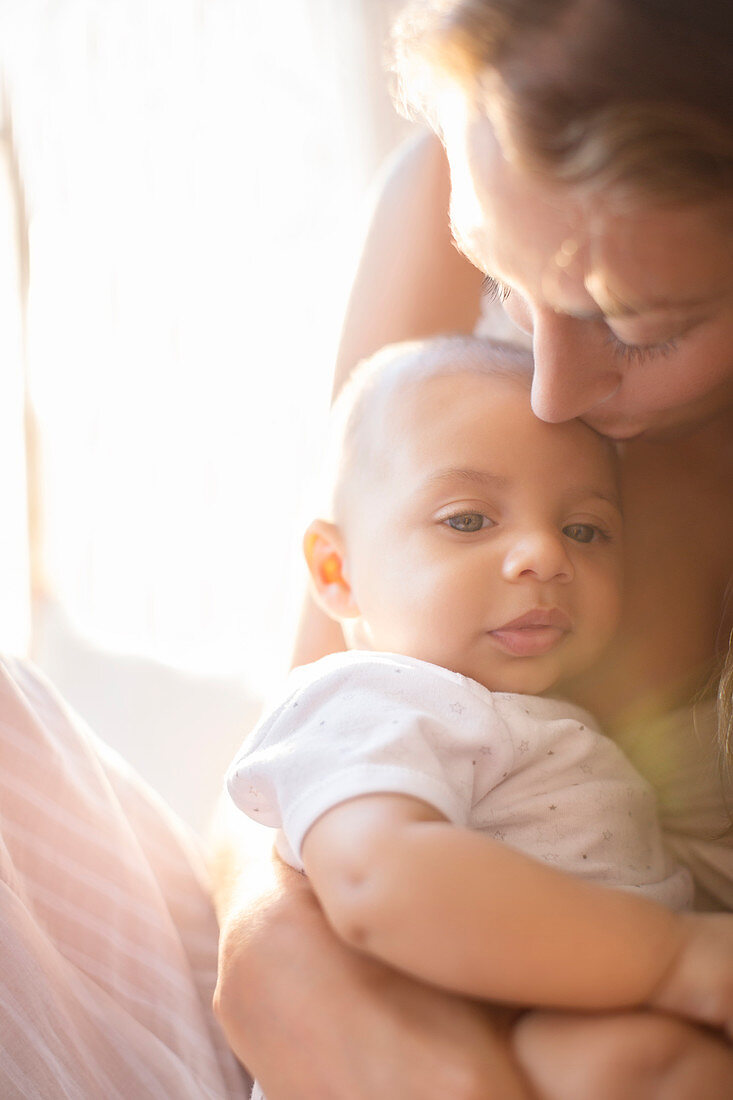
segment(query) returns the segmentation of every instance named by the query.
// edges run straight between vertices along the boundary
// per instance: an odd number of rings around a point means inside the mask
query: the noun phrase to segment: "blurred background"
[[[2,362],[0,373],[0,649],[31,656],[98,734],[123,753],[193,826],[203,828],[219,788],[223,769],[287,664],[305,579],[299,556],[304,500],[323,430],[341,320],[378,169],[410,129],[393,111],[382,66],[383,43],[397,0],[0,0],[0,335]]]

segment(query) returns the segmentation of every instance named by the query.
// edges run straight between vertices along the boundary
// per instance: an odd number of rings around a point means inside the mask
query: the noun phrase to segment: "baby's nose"
[[[572,580],[574,575],[573,565],[568,555],[562,534],[546,531],[537,530],[527,532],[517,539],[509,549],[504,560],[503,574],[505,579],[515,581],[524,578],[533,578],[542,582]]]

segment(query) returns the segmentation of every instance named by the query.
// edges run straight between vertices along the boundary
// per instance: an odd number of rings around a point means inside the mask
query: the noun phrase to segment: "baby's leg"
[[[595,1016],[571,1013],[529,1012],[519,1020],[513,1032],[513,1047],[517,1058],[540,1100],[700,1100],[733,1100],[733,1048],[721,1038],[683,1020],[650,1012],[630,1011]]]

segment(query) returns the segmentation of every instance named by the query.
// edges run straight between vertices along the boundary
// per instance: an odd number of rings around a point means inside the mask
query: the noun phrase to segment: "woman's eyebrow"
[[[623,295],[610,289],[602,275],[591,272],[584,280],[585,288],[597,305],[598,309],[580,310],[566,310],[559,306],[555,307],[558,312],[565,312],[578,320],[597,321],[631,318],[657,311],[685,311],[712,304],[723,298],[724,293],[717,288],[713,293],[686,297],[659,296],[636,299],[631,295]],[[511,294],[513,288],[511,284],[493,272],[484,269],[483,289],[487,296],[503,301]]]
[[[686,310],[715,302],[722,295],[718,292],[711,295],[677,298],[671,298],[667,296],[650,297],[643,300],[619,294],[610,289],[602,277],[592,273],[585,278],[585,286],[599,306],[599,317],[614,319],[636,316],[659,310]]]

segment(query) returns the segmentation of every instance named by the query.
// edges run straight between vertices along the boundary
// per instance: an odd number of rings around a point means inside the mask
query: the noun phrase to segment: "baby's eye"
[[[576,523],[564,527],[562,531],[565,536],[575,541],[582,543],[589,543],[599,537],[603,537],[603,532],[597,527],[590,524]]]
[[[492,521],[486,516],[480,513],[473,512],[457,514],[449,517],[443,521],[454,530],[466,533],[473,533],[478,531],[485,527],[492,525]]]

